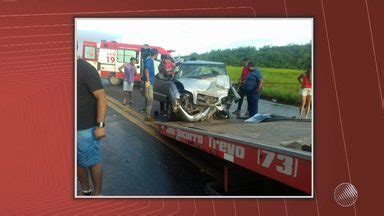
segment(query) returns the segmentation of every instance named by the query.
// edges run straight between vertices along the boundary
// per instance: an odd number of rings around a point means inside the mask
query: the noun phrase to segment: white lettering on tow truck
[[[170,127],[168,127],[167,126],[166,131],[167,134],[175,136],[175,129]]]
[[[278,154],[265,150],[263,150],[259,149],[258,152],[257,163],[263,167],[266,168],[270,168],[273,161],[274,162],[276,163],[275,168],[277,172],[290,176],[295,177],[297,176],[298,163],[298,159],[286,155]]]
[[[178,129],[177,128],[176,135],[176,140],[184,139],[185,140],[200,144],[203,144],[203,136],[201,135],[192,133]]]
[[[229,143],[221,140],[217,140],[211,137],[209,137],[209,147],[214,149],[218,149],[221,152],[226,153],[233,156],[238,157],[236,158],[244,159],[245,155],[245,148],[241,146]]]

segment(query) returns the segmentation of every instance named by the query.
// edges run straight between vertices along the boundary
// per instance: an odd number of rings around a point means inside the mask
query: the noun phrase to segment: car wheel
[[[109,81],[110,85],[115,86],[117,86],[121,84],[121,79],[117,78],[115,75],[111,75],[109,78]]]
[[[216,118],[219,119],[229,119],[229,112],[223,111],[218,112],[216,114]]]

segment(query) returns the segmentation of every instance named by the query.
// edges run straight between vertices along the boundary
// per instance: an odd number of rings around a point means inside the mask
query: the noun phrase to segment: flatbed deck
[[[285,147],[281,144],[292,142],[299,142],[305,145],[311,146],[311,122],[307,121],[293,120],[283,120],[277,121],[275,120],[258,123],[244,123],[244,120],[238,119],[226,119],[224,120],[213,120],[201,122],[180,122],[182,121],[162,123],[162,124],[179,128],[182,128],[214,136],[226,138],[232,140],[240,141],[246,145],[255,146],[262,146],[270,149],[275,148],[279,151],[287,153],[289,155],[295,155],[304,159],[310,159],[310,152]]]
[[[181,142],[246,168],[250,170],[264,175],[310,194],[312,191],[312,152],[304,151],[296,147],[301,145],[312,146],[312,124],[310,120],[303,120],[274,117],[263,122],[257,123],[245,123],[243,119],[212,120],[201,122],[183,122],[179,121],[171,122],[156,122],[159,128],[159,132],[164,135],[175,139]],[[291,142],[296,145],[290,145]]]

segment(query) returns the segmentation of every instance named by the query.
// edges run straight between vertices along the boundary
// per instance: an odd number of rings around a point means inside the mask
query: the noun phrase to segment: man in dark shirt
[[[101,195],[102,181],[102,166],[100,162],[99,147],[99,142],[101,138],[105,137],[105,130],[106,104],[106,98],[102,83],[98,73],[94,67],[81,59],[77,59],[77,64],[77,175],[81,185],[82,195]],[[89,182],[88,173],[90,171],[92,181],[94,188],[94,192],[92,192]]]
[[[249,73],[248,68],[247,66],[250,60],[249,58],[244,58],[246,59],[243,59],[244,66],[243,67],[241,77],[239,79],[240,88],[239,91],[240,98],[238,104],[237,110],[232,113],[236,115],[236,116],[240,116],[241,112],[241,108],[243,103],[243,101],[245,94],[243,87],[245,80]]]
[[[249,117],[252,117],[258,113],[258,104],[260,96],[261,90],[262,92],[263,84],[264,80],[260,71],[254,66],[253,62],[249,62],[247,66],[249,73],[246,78],[244,84],[244,89],[246,93],[248,105]]]

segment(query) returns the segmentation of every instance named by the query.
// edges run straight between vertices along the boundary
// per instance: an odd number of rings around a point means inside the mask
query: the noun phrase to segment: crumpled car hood
[[[200,93],[221,98],[227,96],[229,88],[230,88],[230,83],[229,76],[227,75],[218,75],[218,76],[206,78],[199,79],[195,78],[181,78],[177,80],[182,83],[184,87],[184,89],[194,94],[194,96]]]

